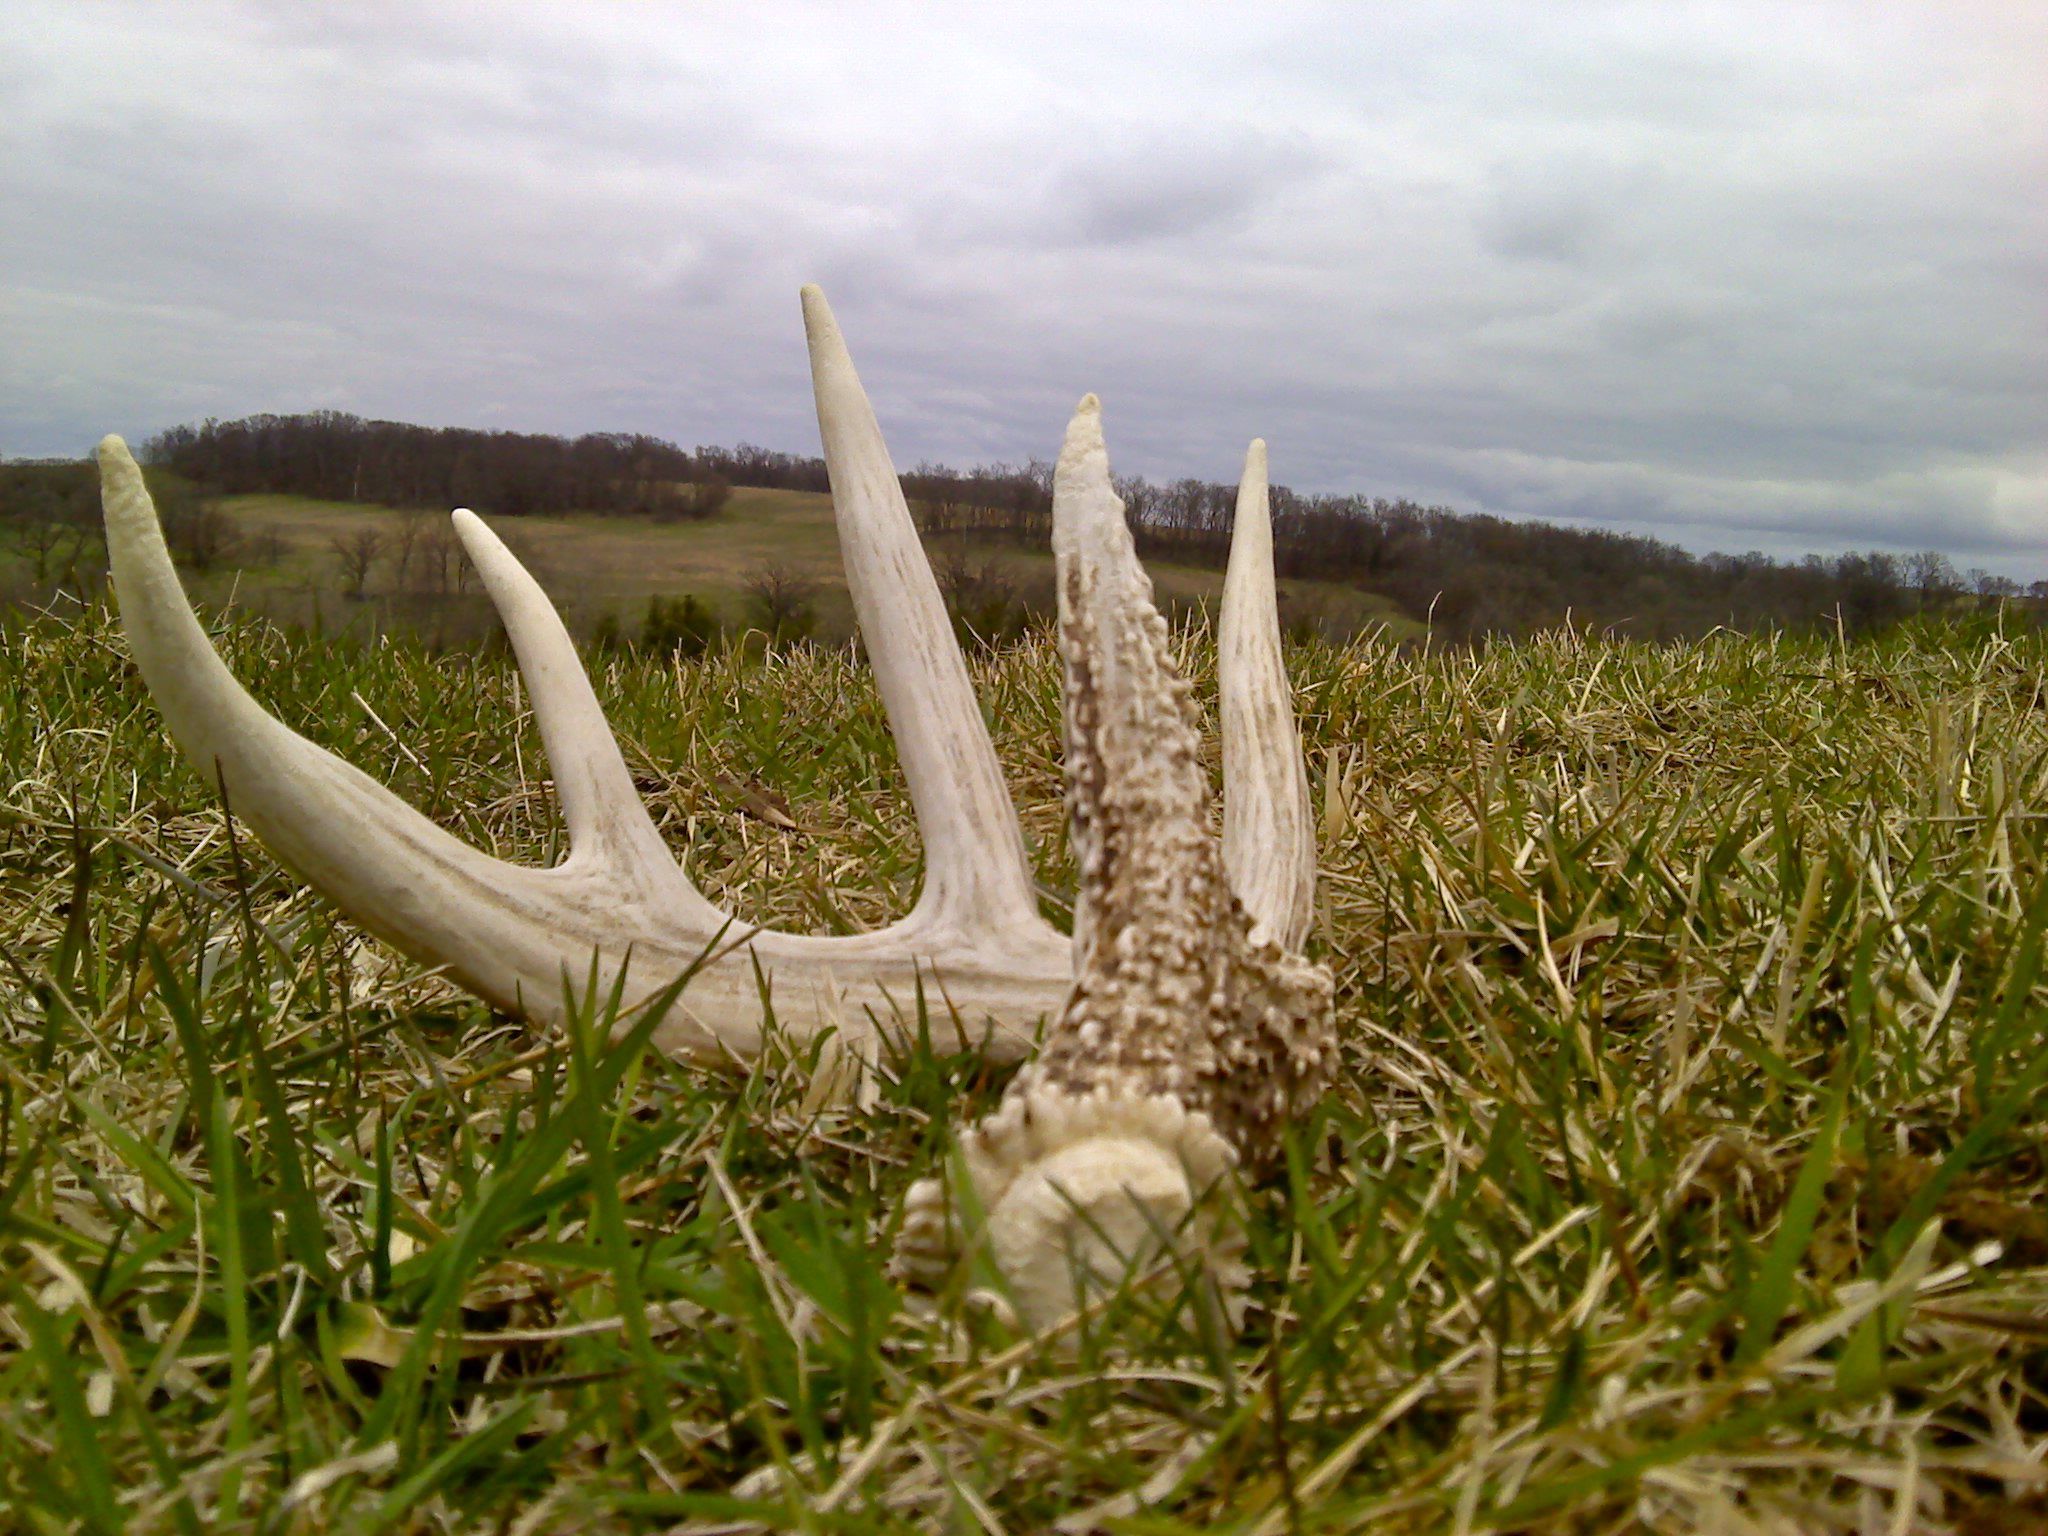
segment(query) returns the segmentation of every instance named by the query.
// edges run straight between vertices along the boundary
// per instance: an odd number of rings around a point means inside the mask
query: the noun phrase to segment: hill
[[[1354,493],[1299,494],[1283,483],[1272,487],[1275,553],[1282,574],[1370,592],[1448,641],[1526,633],[1568,621],[1654,639],[1703,634],[1717,627],[1879,627],[1958,585],[1945,559],[1929,552],[1912,564],[1875,552],[1785,564],[1756,553],[1698,556],[1619,526],[1571,527],[1419,504],[1406,498]],[[145,458],[211,494],[277,493],[441,510],[458,504],[512,517],[573,511],[700,516],[716,510],[734,486],[822,493],[830,483],[822,459],[752,446],[694,448],[643,435],[595,433],[574,438],[368,420],[332,411],[250,417],[171,428],[146,444]],[[994,534],[1033,554],[1047,545],[1052,466],[1037,459],[1023,466],[918,464],[902,478],[922,528]],[[1186,477],[1166,482],[1124,475],[1117,486],[1145,554],[1174,563],[1222,568],[1234,513],[1235,487]]]
[[[631,634],[650,598],[695,595],[731,627],[750,622],[750,585],[773,568],[813,588],[821,637],[840,640],[850,632],[851,618],[829,494],[739,486],[717,518],[660,523],[641,517],[578,514],[492,519],[492,525],[530,566],[575,631],[587,636],[609,614]],[[486,618],[459,552],[437,547],[447,536],[445,518],[381,507],[276,495],[220,497],[214,504],[230,526],[225,554],[190,579],[197,597],[236,604],[285,621],[305,622],[317,602],[324,623],[352,622],[457,634]],[[1419,628],[1389,600],[1337,583],[1295,579],[1281,582],[1285,617],[1344,636],[1379,625],[1405,636]],[[941,574],[962,563],[978,578],[990,564],[1047,612],[1051,606],[1051,557],[992,537],[967,533],[926,539]],[[1214,604],[1221,596],[1220,570],[1156,559],[1147,562],[1163,604],[1181,609]],[[334,546],[366,535],[381,542],[361,602],[342,598],[343,573]],[[398,554],[408,538],[415,542],[402,570]]]
[[[576,439],[421,428],[327,415],[260,417],[161,434],[151,475],[182,561],[201,576],[200,589],[284,619],[407,628],[458,641],[488,632],[438,517],[450,505],[476,506],[542,567],[554,561],[570,622],[588,632],[633,632],[649,601],[693,594],[726,624],[760,623],[759,583],[770,580],[779,614],[792,594],[809,595],[802,621],[828,638],[847,632],[820,460],[755,448],[685,450],[654,439],[599,435]],[[1757,554],[1696,556],[1654,539],[1612,530],[1561,527],[1365,496],[1305,496],[1273,487],[1275,556],[1292,622],[1336,638],[1378,626],[1453,642],[1526,634],[1567,623],[1646,638],[1696,637],[1716,628],[1867,631],[1958,602],[1966,583],[1937,551],[1905,559],[1874,551],[1780,563]],[[951,585],[965,626],[981,634],[1013,634],[1028,610],[1049,611],[1050,471],[1038,463],[959,471],[926,463],[903,476],[907,497]],[[87,464],[0,464],[0,597],[92,588],[97,511]],[[1160,486],[1132,476],[1117,481],[1135,534],[1170,606],[1212,602],[1229,547],[1235,488],[1187,479]],[[1986,604],[2018,594],[2013,582],[1972,571],[1968,583]]]

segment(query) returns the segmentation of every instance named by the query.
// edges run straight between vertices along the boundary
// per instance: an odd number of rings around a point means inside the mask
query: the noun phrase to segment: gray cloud
[[[1611,7],[1023,8],[937,20],[921,7],[761,5],[688,15],[629,5],[380,12],[239,5],[21,4],[1,35],[0,452],[77,453],[109,427],[137,435],[198,416],[330,406],[420,421],[813,444],[794,304],[799,282],[822,280],[840,310],[900,461],[1044,456],[1083,389],[1104,393],[1119,468],[1228,477],[1255,432],[1272,440],[1277,473],[1298,487],[1415,495],[1477,510],[1595,522],[1722,548],[1942,547],[1961,561],[2048,576],[2048,121],[2048,18],[2017,6]]]
[[[1051,187],[1046,214],[1069,224],[1083,241],[1109,245],[1239,231],[1271,201],[1278,185],[1314,170],[1318,158],[1306,145],[1283,143],[1250,133],[1222,134],[1190,140],[1166,139],[1116,146],[1066,167]]]

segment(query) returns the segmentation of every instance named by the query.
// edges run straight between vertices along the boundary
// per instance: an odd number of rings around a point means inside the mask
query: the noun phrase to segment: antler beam
[[[592,970],[605,988],[624,977],[628,1000],[652,996],[694,965],[699,967],[655,1038],[675,1055],[749,1058],[762,1044],[764,982],[777,1025],[798,1041],[821,1031],[908,1033],[921,992],[934,1021],[948,1018],[999,1061],[1026,1055],[1042,1023],[1061,1014],[1076,983],[1075,944],[1039,916],[1020,828],[965,668],[873,412],[822,292],[802,293],[818,414],[854,610],[901,755],[926,852],[925,880],[911,912],[886,928],[855,936],[808,936],[751,926],[721,911],[690,882],[648,818],[565,627],[536,582],[473,512],[457,510],[454,525],[503,620],[528,687],[568,829],[570,853],[552,869],[512,866],[461,843],[346,762],[310,743],[264,711],[215,654],[178,581],[141,473],[119,437],[99,445],[107,539],[120,610],[138,666],[180,747],[279,859],[366,929],[503,1009],[555,1023]],[[1225,859],[1230,881],[1263,934],[1294,944],[1308,923],[1314,856],[1307,793],[1278,644],[1261,444],[1253,445],[1224,605],[1221,679],[1227,777]]]

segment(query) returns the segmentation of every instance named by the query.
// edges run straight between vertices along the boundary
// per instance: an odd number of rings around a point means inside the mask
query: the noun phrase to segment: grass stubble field
[[[572,632],[585,636],[607,614],[632,633],[650,597],[696,596],[735,629],[744,624],[750,582],[773,566],[812,586],[821,639],[844,639],[854,628],[829,495],[740,486],[720,516],[701,522],[655,523],[646,518],[587,513],[493,519],[493,525],[550,590]],[[411,514],[391,508],[279,495],[244,495],[213,499],[239,538],[244,554],[187,581],[196,599],[245,608],[290,624],[306,623],[317,610],[323,624],[369,631],[400,629],[467,643],[496,626],[472,577],[456,595],[400,590],[390,567],[400,528]],[[1421,630],[1392,600],[1337,582],[1284,578],[1279,584],[1283,616],[1343,636],[1374,626],[1403,637]],[[929,538],[935,558],[958,556],[972,569],[988,562],[1024,590],[1040,589],[1049,612],[1052,588],[1051,552],[989,537],[963,538]],[[1169,609],[1214,608],[1223,586],[1221,569],[1153,561],[1149,566],[1160,602]],[[363,603],[342,598],[331,543],[364,533],[381,537],[387,546]],[[246,558],[251,545],[274,539],[279,558],[266,566]],[[445,530],[445,518],[427,513],[425,527]],[[8,568],[0,548],[0,579]]]
[[[1322,1113],[1296,1131],[1286,1179],[1253,1195],[1251,1310],[1240,1340],[1205,1332],[1170,1291],[1128,1290],[1050,1339],[1019,1337],[976,1295],[906,1296],[885,1269],[901,1195],[1002,1085],[933,1030],[868,1074],[813,1070],[786,1052],[721,1075],[607,1044],[603,998],[568,1038],[541,1038],[358,936],[245,838],[167,740],[106,610],[69,608],[0,633],[0,1525],[45,1531],[1014,1531],[2019,1532],[2048,1529],[2048,979],[2048,644],[2031,628],[1928,628],[1860,642],[1732,636],[1658,648],[1558,633],[1473,653],[1310,643],[1289,656],[1322,822],[1319,954],[1335,966],[1346,1066]],[[916,843],[871,679],[844,648],[673,661],[606,655],[594,678],[665,834],[706,888],[752,917],[842,931],[903,911],[917,882]],[[561,847],[542,752],[508,660],[321,642],[238,616],[216,622],[227,659],[279,715],[488,850],[547,863]],[[1033,640],[973,664],[1046,890],[1071,890],[1058,792],[1056,657]],[[740,815],[746,788],[786,797],[794,829]],[[1211,680],[1207,640],[1188,632],[1185,665]]]

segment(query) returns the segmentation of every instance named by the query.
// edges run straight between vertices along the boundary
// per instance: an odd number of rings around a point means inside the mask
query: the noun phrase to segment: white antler
[[[831,479],[842,557],[855,615],[896,741],[925,846],[925,881],[913,915],[937,931],[1035,927],[1041,920],[1021,830],[940,592],[921,545],[874,415],[823,293],[812,284],[802,294],[818,414]]]
[[[104,506],[117,595],[138,664],[181,746],[279,858],[369,930],[504,1008],[549,1021],[563,1008],[565,976],[581,987],[594,957],[605,985],[630,964],[630,996],[649,996],[712,950],[657,1039],[677,1053],[750,1055],[758,1046],[763,1013],[757,963],[779,1023],[799,1038],[827,1025],[898,1027],[913,1014],[921,985],[934,1016],[953,1015],[1000,1058],[1017,1058],[1072,984],[1067,941],[1037,915],[1014,813],[871,411],[821,294],[806,292],[821,421],[858,610],[902,751],[928,854],[925,893],[906,919],[876,932],[839,938],[795,935],[734,924],[694,887],[669,855],[644,811],[562,623],[531,577],[473,513],[455,513],[456,526],[504,620],[533,702],[570,833],[570,857],[551,870],[510,867],[445,834],[364,775],[267,716],[220,663],[193,615],[173,570],[141,474],[117,437],[101,444]]]
[[[1315,843],[1309,786],[1281,650],[1273,556],[1265,441],[1255,438],[1247,453],[1236,509],[1218,632],[1224,784],[1222,853],[1233,889],[1256,924],[1254,934],[1289,949],[1301,946],[1314,913]]]
[[[455,526],[505,624],[530,694],[569,830],[570,855],[551,870],[511,866],[459,842],[360,772],[272,719],[229,674],[198,624],[172,566],[143,478],[119,437],[99,446],[108,542],[120,610],[139,667],[180,746],[278,857],[364,927],[503,1009],[554,1022],[595,965],[603,987],[625,974],[629,1001],[653,995],[702,960],[655,1040],[674,1054],[751,1056],[761,1045],[763,981],[779,1025],[799,1040],[827,1027],[905,1031],[922,994],[935,1020],[950,1017],[1000,1061],[1023,1056],[1041,1024],[1064,1008],[1075,981],[1072,943],[1040,918],[1015,811],[875,418],[822,293],[807,287],[803,302],[821,428],[854,608],[900,751],[926,851],[925,883],[911,913],[891,926],[859,936],[804,936],[751,927],[724,914],[689,882],[649,820],[565,628],[534,580],[473,512],[456,511]],[[1242,569],[1234,555],[1225,602],[1224,718],[1257,736],[1279,719],[1283,734],[1225,750],[1232,798],[1247,829],[1227,846],[1233,884],[1274,937],[1292,941],[1306,921],[1314,858],[1305,788],[1274,625],[1271,556],[1264,542]],[[1243,506],[1265,504],[1248,470]]]

